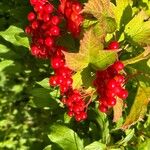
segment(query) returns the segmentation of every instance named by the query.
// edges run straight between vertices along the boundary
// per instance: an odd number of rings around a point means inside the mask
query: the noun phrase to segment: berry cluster
[[[109,107],[113,107],[116,103],[116,98],[118,97],[122,99],[126,99],[128,96],[128,91],[123,87],[124,85],[125,79],[124,75],[123,75],[120,73],[123,69],[124,68],[124,64],[120,61],[116,61],[116,62],[105,70],[103,71],[97,71],[96,75],[96,79],[94,81],[94,86],[96,87],[98,95],[99,95],[99,103],[100,101],[99,109],[101,112],[105,112],[107,111]]]
[[[25,32],[31,36],[32,38],[31,51],[32,55],[33,55],[40,58],[48,58],[54,50],[55,44],[54,42],[56,38],[60,35],[60,29],[58,25],[60,24],[61,20],[60,18],[55,11],[53,5],[46,0],[30,0],[30,2],[34,9],[34,12],[30,12],[28,15],[28,20],[30,23],[30,25],[26,27]]]
[[[85,112],[86,108],[85,99],[83,98],[83,94],[77,90],[73,90],[69,89],[71,90],[66,94],[66,96],[62,98],[62,102],[68,107],[68,114],[71,118],[72,117],[74,116],[77,122],[78,121],[85,120],[87,117],[87,113]]]
[[[128,96],[128,91],[123,87],[124,85],[125,80],[125,76],[121,74],[121,72],[124,68],[124,64],[120,61],[116,61],[113,65],[109,66],[106,70],[102,71],[97,71],[96,74],[96,78],[93,83],[97,90],[97,92],[99,96],[99,110],[102,112],[107,112],[108,108],[113,107],[116,103],[117,97],[121,98],[122,99],[126,99]],[[120,46],[118,41],[111,41],[106,49],[107,50],[115,50],[119,49]]]
[[[68,108],[69,109],[68,114],[71,117],[75,116],[75,118],[78,122],[79,121],[83,120],[87,118],[87,115],[85,111],[85,102],[82,98],[80,92],[77,90],[73,90],[72,87],[73,80],[72,77],[73,71],[68,68],[65,64],[65,61],[64,56],[62,52],[62,51],[66,50],[62,47],[58,47],[56,50],[56,51],[51,58],[51,65],[54,70],[55,74],[52,76],[50,76],[49,82],[51,86],[57,86],[61,89],[60,90],[62,97],[62,101]]]
[[[77,1],[73,0],[60,0],[59,10],[65,17],[67,21],[67,28],[69,32],[71,32],[74,37],[78,37],[81,29],[81,25],[83,21],[83,15],[82,17],[81,12],[83,8],[83,6],[76,0]]]

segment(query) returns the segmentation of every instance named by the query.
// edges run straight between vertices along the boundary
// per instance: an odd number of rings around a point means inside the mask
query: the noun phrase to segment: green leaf
[[[0,72],[5,69],[5,68],[13,65],[13,61],[11,60],[3,60],[5,61],[1,61],[0,64]]]
[[[22,29],[15,26],[10,26],[7,30],[3,31],[0,31],[0,36],[1,36],[7,41],[15,45],[19,46],[23,46],[29,48],[29,41],[27,37],[25,35],[23,30]]]
[[[142,141],[139,145],[138,143],[138,150],[149,150],[150,146],[150,139],[149,138],[147,139],[143,142]]]
[[[126,134],[125,138],[124,138],[116,143],[119,145],[121,145],[126,146],[128,142],[132,139],[135,133],[134,129],[128,129],[130,130],[126,130]]]
[[[141,85],[138,89],[138,91],[135,99],[130,111],[129,115],[127,116],[125,121],[122,127],[124,129],[125,129],[136,123],[138,121],[142,119],[145,114],[147,110],[147,106],[150,101],[150,87],[141,87]]]
[[[96,141],[92,143],[93,144],[88,145],[83,149],[85,150],[106,150],[106,145]]]
[[[84,19],[83,25],[83,29],[84,27],[85,29],[90,27],[94,25],[98,22],[98,20],[88,19]]]
[[[134,41],[138,43],[150,44],[150,21],[146,21],[144,20],[148,18],[148,17],[144,11],[139,12],[130,22],[129,22],[125,28],[125,33],[128,37],[130,40],[130,38]]]
[[[81,86],[83,82],[82,83],[82,79],[81,72],[80,71],[76,73],[72,76],[73,82],[73,83],[72,85],[73,89],[79,89]]]
[[[65,56],[67,66],[71,69],[75,71],[80,71],[87,67],[88,65],[88,58],[84,55],[86,54],[77,53],[73,53],[63,52]]]
[[[130,5],[131,0],[116,0],[116,6],[112,4],[112,8],[115,15],[116,23],[117,21],[118,29],[119,29],[123,27],[124,28],[127,23],[132,19],[132,9]]]
[[[103,45],[100,38],[95,36],[92,29],[91,29],[85,33],[83,40],[81,40],[80,44],[80,48],[79,53],[72,53],[64,52],[66,60],[66,63],[68,67],[75,71],[81,71],[85,68],[90,64],[92,64],[93,67],[97,69],[104,69],[108,67],[110,65],[116,60],[117,54],[116,52],[109,51],[103,50]]]
[[[107,16],[108,18],[108,16],[111,17],[113,16],[113,13],[111,8],[110,5],[111,4],[109,0],[89,0],[87,4],[86,2],[83,12],[91,14],[95,17],[100,20],[104,20],[102,19]]]
[[[90,110],[90,111],[88,115],[89,115],[88,118],[93,121],[95,122],[95,120],[98,124],[98,125],[100,128],[101,129],[97,134],[101,136],[101,141],[106,144],[108,144],[110,141],[109,125],[108,119],[106,115],[106,114],[103,113],[98,111],[99,110],[91,109]]]
[[[42,150],[52,150],[52,146],[51,145],[49,145],[47,146]]]
[[[37,82],[37,84],[38,84],[44,88],[46,89],[50,89],[49,80],[49,78],[46,78],[41,81]]]
[[[123,61],[124,65],[133,64],[142,60],[150,58],[150,46],[148,46],[143,49],[145,49],[142,53],[135,57],[127,60]]]
[[[52,109],[55,109],[58,105],[55,99],[52,98],[49,93],[51,92],[47,89],[41,88],[34,88],[34,89],[30,91],[30,93],[32,96],[33,97],[32,100],[34,103],[36,107],[48,107]]]
[[[89,65],[88,67],[84,69],[81,73],[83,86],[84,87],[87,89],[90,88],[92,89],[93,81],[95,79],[95,75],[92,71],[91,67]]]
[[[101,30],[102,28],[103,33],[111,33],[115,31],[117,26],[111,6],[111,4],[109,0],[89,0],[87,4],[86,2],[83,12],[90,14],[91,14],[96,18],[97,18],[100,24]]]
[[[62,125],[56,124],[55,124],[51,126],[50,129],[50,134],[48,136],[51,141],[57,144],[62,148],[64,149],[62,150],[83,150],[83,143],[82,141],[74,131],[67,127]]]
[[[6,53],[10,51],[10,49],[6,46],[2,44],[0,44],[0,55],[2,53]]]

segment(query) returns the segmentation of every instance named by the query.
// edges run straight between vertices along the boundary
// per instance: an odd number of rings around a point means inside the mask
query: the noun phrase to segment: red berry
[[[45,45],[49,47],[52,47],[54,43],[54,42],[53,38],[49,37],[48,36],[45,40]]]
[[[76,2],[75,1],[72,5],[72,9],[75,13],[79,14],[82,10],[82,5],[80,3]]]
[[[114,106],[116,103],[116,99],[114,98],[108,98],[107,103],[109,106]]]
[[[102,112],[106,113],[108,111],[108,107],[107,107],[103,105],[99,105],[99,110]]]
[[[27,15],[29,16],[27,17],[29,21],[33,21],[36,17],[37,16],[33,13],[35,12],[31,12]]]
[[[53,16],[51,19],[52,24],[54,25],[58,25],[60,22],[60,18],[57,16]]]
[[[117,85],[117,83],[115,79],[112,79],[108,81],[107,86],[108,89],[114,89]]]
[[[120,61],[116,61],[113,65],[114,69],[117,71],[122,71],[120,70],[124,69],[124,64]]]
[[[121,84],[125,81],[125,77],[122,75],[119,74],[115,76],[114,79],[115,79],[117,83]]]
[[[128,96],[128,91],[124,89],[123,88],[120,92],[119,94],[118,92],[118,97],[122,99],[126,99]]]
[[[46,13],[48,14],[51,13],[55,10],[54,9],[53,5],[49,3],[50,4],[46,4],[44,7],[45,14]]]
[[[67,113],[69,117],[73,117],[74,116],[74,112],[70,111]]]
[[[64,62],[61,58],[57,57],[53,57],[52,59],[51,57],[51,64],[52,68],[57,69],[63,66],[64,66]]]
[[[50,30],[50,33],[54,36],[59,36],[60,34],[60,28],[57,26],[52,26]]]
[[[33,21],[31,25],[32,29],[36,30],[39,26],[39,22],[36,20],[34,21]]]
[[[56,86],[57,84],[57,77],[55,76],[51,76],[49,80],[50,85],[52,86]]]
[[[113,41],[109,43],[108,48],[110,50],[114,50],[119,49],[119,42],[117,41]]]

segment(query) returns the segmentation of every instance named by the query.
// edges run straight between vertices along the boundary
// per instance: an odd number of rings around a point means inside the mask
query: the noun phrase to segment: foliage
[[[120,59],[124,62],[126,66],[125,70],[127,74],[128,81],[126,87],[129,91],[129,96],[126,102],[117,104],[107,115],[97,110],[97,102],[91,103],[91,107],[88,111],[88,120],[79,123],[67,116],[65,109],[61,102],[59,101],[60,95],[58,88],[53,88],[48,85],[49,76],[54,73],[49,64],[49,60],[39,60],[31,56],[29,49],[29,42],[30,40],[24,32],[24,29],[27,24],[26,16],[31,9],[28,1],[12,0],[1,0],[0,5],[0,115],[0,149],[17,150],[90,150],[111,150],[134,149],[145,150],[150,147],[150,110],[149,106],[150,96],[150,51],[149,47],[150,41],[150,22],[149,18],[150,14],[150,4],[149,0],[123,0],[111,0],[96,0],[82,1],[86,3],[83,11],[87,17],[84,21],[83,27],[86,32],[80,42],[80,47],[76,40],[69,35],[64,38],[70,42],[66,43],[60,41],[60,43],[65,45],[73,51],[75,47],[80,50],[75,53],[64,52],[68,66],[77,72],[73,78],[73,87],[79,88],[82,84],[89,90],[93,89],[90,86],[92,81],[95,77],[89,73],[96,69],[104,69],[111,65],[117,58],[116,52],[104,50],[104,37],[106,36],[105,40],[106,46],[112,39],[118,40],[122,44],[121,50],[118,50]],[[58,1],[53,2],[57,5]]]

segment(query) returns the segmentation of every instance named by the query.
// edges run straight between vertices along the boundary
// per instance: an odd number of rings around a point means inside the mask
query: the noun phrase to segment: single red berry
[[[128,91],[124,89],[123,88],[120,92],[119,94],[118,92],[118,97],[122,99],[126,99],[128,96]]]
[[[82,116],[79,114],[75,114],[75,118],[77,122],[78,120],[78,122],[82,120]]]
[[[108,48],[110,50],[114,50],[119,49],[119,42],[117,41],[113,41],[109,43]]]
[[[57,57],[53,57],[52,59],[51,57],[51,65],[53,69],[57,69],[64,66],[64,62],[61,58]]]
[[[115,94],[114,90],[107,90],[106,92],[106,96],[110,98],[111,98],[116,96],[116,92]],[[105,88],[105,90],[106,90],[106,89]]]
[[[50,29],[50,33],[54,36],[59,36],[60,34],[60,28],[57,26],[52,26]]]
[[[87,119],[87,113],[82,111],[81,113],[80,111],[80,115],[82,119],[83,120]]]
[[[54,43],[54,42],[53,38],[49,37],[48,36],[45,40],[45,45],[49,47],[52,47]]]
[[[112,97],[113,98],[108,98],[107,103],[108,105],[113,107],[116,103],[116,99]]]
[[[25,29],[25,33],[27,34],[31,34],[32,30],[28,25]]]
[[[125,80],[125,79],[124,75],[119,74],[115,76],[114,79],[115,79],[117,83],[122,84]]]
[[[76,2],[75,1],[72,5],[72,9],[75,13],[79,14],[82,10],[82,5],[80,3]]]
[[[69,117],[73,117],[74,116],[74,112],[70,111],[67,113]]]
[[[60,86],[60,90],[61,94],[63,94],[67,92],[69,88],[67,87],[69,86],[61,85]]]
[[[99,110],[102,112],[106,113],[108,111],[108,107],[105,106],[101,104],[100,106],[99,104]]]
[[[36,17],[37,16],[33,13],[35,12],[30,12],[27,17],[28,19],[28,21],[33,21]]]
[[[58,25],[60,22],[60,18],[57,16],[52,16],[51,21],[53,25]]]
[[[44,22],[49,22],[50,20],[50,16],[48,14],[44,14],[46,15],[43,15],[43,18]]]
[[[47,14],[50,13],[51,14],[54,10],[54,6],[53,5],[49,3],[50,4],[46,4],[44,7],[45,14],[46,12]]]
[[[42,4],[39,2],[38,1],[35,5],[34,10],[37,12],[39,12],[43,10],[43,4]]]
[[[113,65],[114,69],[117,71],[122,71],[120,70],[124,69],[124,64],[120,61],[116,61]]]
[[[107,88],[110,89],[114,89],[117,85],[117,83],[115,79],[112,79],[108,81],[107,84]]]
[[[32,29],[36,30],[39,26],[39,22],[36,20],[34,21],[33,21],[31,25]]]
[[[50,85],[52,86],[56,86],[57,84],[57,77],[55,76],[51,76],[49,80]]]

